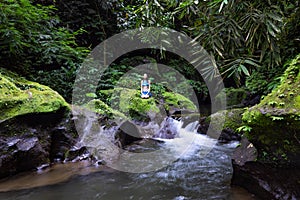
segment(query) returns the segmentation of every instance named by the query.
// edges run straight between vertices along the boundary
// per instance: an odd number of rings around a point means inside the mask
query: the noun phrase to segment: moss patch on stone
[[[193,102],[182,95],[177,93],[169,92],[164,92],[162,95],[164,99],[165,103],[165,107],[167,108],[171,106],[176,107],[174,108],[184,109],[192,111],[196,111],[197,109],[197,108]]]
[[[140,91],[132,89],[124,88],[115,88],[110,90],[102,90],[98,92],[101,100],[106,103],[112,108],[122,113],[131,119],[144,121],[145,120],[149,120],[150,115],[155,115],[161,112],[167,113],[171,107],[173,108],[184,109],[193,111],[197,110],[195,105],[191,101],[185,97],[179,94],[175,93],[165,92],[161,95],[163,99],[158,99],[154,96],[150,98],[146,99],[142,99],[140,96]]]
[[[242,106],[242,102],[247,96],[247,91],[243,88],[225,88],[224,90],[217,95],[215,100],[215,104],[220,105],[225,98],[226,96],[226,103],[228,107],[240,107]]]
[[[2,121],[21,115],[35,113],[43,113],[54,112],[64,107],[70,109],[69,105],[65,101],[59,94],[48,87],[34,82],[29,81],[23,78],[19,77],[15,74],[1,68],[0,69],[0,107],[1,113],[0,120]]]
[[[252,130],[248,137],[258,148],[260,154],[259,155],[261,159],[284,160],[288,160],[288,155],[293,154],[300,154],[300,148],[299,142],[300,134],[300,100],[299,96],[300,90],[300,54],[296,58],[287,63],[288,66],[282,78],[281,84],[263,99],[261,103],[251,108],[243,114],[243,121],[252,128]]]
[[[89,103],[84,106],[86,108],[90,110],[99,114],[107,116],[111,118],[118,118],[127,119],[127,117],[122,113],[118,111],[113,109],[106,104],[102,101],[98,99],[96,99],[89,102]]]
[[[148,114],[151,112],[152,113],[156,114],[160,112],[160,110],[156,103],[156,101],[154,98],[144,99],[140,98],[140,92],[141,91],[132,89],[124,88],[113,88],[115,89],[107,90],[103,90],[99,91],[100,97],[102,97],[101,100],[105,101],[112,109],[116,110],[131,119],[139,120],[143,121],[145,120],[149,120]]]
[[[237,131],[237,129],[243,125],[242,118],[242,114],[244,113],[245,109],[241,108],[237,108],[235,109],[227,110],[223,110],[213,114],[210,116],[206,118],[205,123],[210,125],[213,130],[220,131],[224,129],[229,128],[233,130],[233,131]]]

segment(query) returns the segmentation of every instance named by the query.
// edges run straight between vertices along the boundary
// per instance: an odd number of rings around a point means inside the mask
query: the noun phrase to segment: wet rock
[[[73,121],[69,121],[69,119],[68,118],[66,122],[60,124],[56,127],[52,129],[50,133],[51,135],[50,161],[57,160],[64,160],[68,151],[77,143],[77,137],[78,137],[77,133],[75,129],[75,124],[74,126]]]
[[[74,126],[66,119],[70,119],[70,107],[66,101],[55,91],[48,87],[22,78],[15,74],[4,69],[0,68],[0,107],[1,111],[0,120],[0,178],[16,174],[20,172],[36,169],[40,166],[48,164],[58,157],[63,157],[66,151],[73,144],[76,137],[74,130]]]
[[[141,135],[138,128],[132,123],[128,121],[124,121],[126,122],[122,123],[118,130],[117,130],[115,134],[115,138],[119,146],[123,147],[127,145],[132,144],[133,142],[141,140]]]
[[[40,165],[49,164],[58,159],[64,159],[67,151],[75,144],[77,136],[73,126],[67,119],[70,117],[63,112],[61,113],[56,113],[53,121],[52,122],[53,113],[47,114],[48,113],[42,114],[18,116],[0,123],[0,178],[16,174],[20,172],[37,169]],[[41,119],[38,121],[35,119],[37,118]],[[60,119],[62,122],[58,123]],[[44,121],[43,119],[49,119]]]
[[[235,130],[242,125],[242,117],[243,109],[232,109],[230,110],[220,111],[216,113],[215,113],[208,117],[204,117],[200,118],[198,127],[197,132],[201,134],[207,134],[209,128],[211,128],[211,134],[210,136],[219,140],[219,142],[223,143],[227,143],[231,141],[238,141],[241,139],[241,135]],[[223,126],[219,126],[222,124],[223,122]]]
[[[204,134],[206,134],[208,130],[209,126],[209,122],[205,120],[208,118],[206,117],[201,117],[199,120],[199,125],[197,129],[197,133]]]
[[[46,163],[48,164],[42,164],[42,165],[37,167],[37,170],[40,171],[44,170],[50,167],[50,164]]]
[[[163,141],[162,141],[150,138],[146,138],[148,139],[142,139],[144,140],[137,141],[127,147],[126,146],[126,150],[131,151],[129,152],[143,153],[148,152],[152,152],[160,149],[162,144],[165,142]]]
[[[31,149],[36,145],[37,145],[38,139],[37,137],[33,137],[31,138],[25,139],[20,141],[20,140],[17,142],[16,147],[17,145],[17,150],[20,151],[27,151]]]
[[[242,166],[235,163],[234,162],[233,167],[234,171],[232,179],[232,184],[241,186],[262,199],[295,200],[300,198],[300,182],[299,184],[300,176],[300,170],[297,168],[274,168],[274,166],[263,164],[259,162],[255,162],[247,162]]]
[[[246,110],[243,114],[242,118],[244,124],[251,128],[251,132],[248,136],[250,141],[258,148],[258,159],[262,161],[272,162],[277,165],[281,165],[285,167],[296,166],[300,166],[299,159],[293,159],[300,156],[300,134],[300,88],[299,86],[300,82],[300,53],[295,59],[291,60],[286,63],[287,68],[281,78],[282,79],[280,85],[269,94],[258,104]]]
[[[241,166],[245,164],[246,162],[255,161],[257,160],[257,150],[252,143],[250,143],[246,137],[242,137],[242,138],[239,145],[235,150],[232,156],[233,164],[241,165]]]
[[[233,130],[230,128],[227,128],[223,129],[219,138],[218,139],[219,142],[222,143],[227,143],[231,141],[240,141],[241,139],[241,135],[237,133]]]
[[[2,142],[0,146],[0,178],[12,175],[17,173],[34,169],[44,163],[50,162],[48,161],[49,154],[46,149],[49,147],[49,143],[45,141],[43,143],[36,137],[31,137],[28,135],[24,135],[13,139],[14,142],[17,141],[13,146],[11,142],[5,143]],[[2,140],[6,138],[1,137]]]
[[[200,121],[199,120],[200,115],[199,112],[198,112],[187,110],[181,109],[183,110],[178,109],[174,110],[176,111],[170,112],[169,116],[176,120],[181,121],[183,122],[182,126],[183,128],[187,126],[187,125],[196,121]]]
[[[179,136],[178,135],[179,133],[176,125],[174,125],[174,119],[173,119],[169,117],[162,122],[161,129],[154,135],[154,139],[155,138],[172,139]]]
[[[246,137],[243,137],[239,146],[235,151],[232,157],[233,170],[234,172],[232,178],[232,184],[235,185],[241,186],[262,199],[299,199],[300,195],[300,172],[299,168],[279,168],[269,164],[264,164],[258,161],[257,160],[257,150],[252,143],[250,143]]]
[[[64,158],[66,159],[63,161],[73,161],[78,160],[78,158],[82,157],[86,157],[82,155],[87,155],[87,157],[91,157],[89,156],[90,154],[86,147],[76,148],[77,147],[73,147],[67,151]]]
[[[214,103],[217,105],[221,105],[224,101],[226,96],[226,106],[229,108],[235,108],[244,107],[243,101],[246,99],[248,93],[245,89],[241,88],[224,88],[224,90],[217,95]]]

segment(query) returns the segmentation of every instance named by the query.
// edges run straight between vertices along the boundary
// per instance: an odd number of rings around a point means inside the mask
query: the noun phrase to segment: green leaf
[[[285,117],[272,116],[271,117],[272,121],[281,120],[285,119],[283,118]]]
[[[248,70],[245,66],[241,64],[240,67],[245,75],[248,76],[250,76],[250,74]]]
[[[244,62],[250,65],[254,66],[258,68],[262,67],[256,63],[255,62],[250,60],[251,59],[247,59],[245,60],[244,61]]]
[[[279,28],[272,23],[272,22],[268,20],[267,23],[269,23],[273,29],[274,30],[278,33],[281,32]]]
[[[276,15],[272,13],[268,13],[267,15],[271,18],[277,21],[282,22],[284,21],[282,19],[281,16]]]
[[[237,128],[236,131],[239,132],[243,132],[241,131],[245,132],[249,132],[247,133],[251,132],[252,128],[250,126],[244,125],[242,126]]]

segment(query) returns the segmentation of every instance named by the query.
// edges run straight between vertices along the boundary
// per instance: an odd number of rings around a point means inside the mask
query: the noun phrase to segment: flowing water
[[[231,154],[238,143],[222,144],[218,144],[215,139],[195,133],[195,122],[184,128],[180,128],[179,137],[174,139],[160,139],[164,142],[156,143],[151,140],[141,142],[131,146],[129,150],[139,152],[147,151],[159,148],[166,149],[169,154],[176,158],[172,163],[158,170],[154,171],[139,173],[129,173],[103,167],[98,167],[88,162],[63,164],[51,168],[46,172],[30,174],[17,177],[0,183],[0,199],[15,200],[23,200],[27,199],[34,200],[51,200],[70,199],[75,200],[92,199],[115,200],[162,200],[167,199],[174,200],[195,199],[199,200],[214,199],[223,199],[242,200],[255,199],[252,195],[240,188],[232,188],[230,184],[232,173]]]

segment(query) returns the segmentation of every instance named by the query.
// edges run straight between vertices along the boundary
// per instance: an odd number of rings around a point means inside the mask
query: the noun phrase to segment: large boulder
[[[278,163],[286,165],[288,163],[300,165],[300,157],[299,159],[300,151],[300,55],[299,55],[288,63],[288,67],[282,78],[281,84],[262,100],[260,104],[250,108],[243,115],[243,120],[246,125],[251,128],[251,132],[247,135],[249,140],[258,148],[258,156],[261,161]]]
[[[1,111],[0,122],[0,178],[15,174],[19,172],[35,169],[39,166],[44,164],[48,164],[56,159],[64,159],[66,153],[72,146],[75,142],[77,134],[70,118],[70,107],[58,93],[47,87],[34,82],[28,81],[23,78],[18,77],[17,75],[0,68],[0,107]]]
[[[125,146],[133,143],[133,142],[141,140],[141,135],[138,128],[132,123],[128,121],[126,121],[122,123],[118,129],[115,134],[115,138],[117,142],[120,147],[124,147]]]
[[[226,97],[226,103],[228,108],[244,107],[244,102],[248,95],[248,92],[243,88],[224,88],[216,97],[214,103],[217,105],[221,105],[221,104],[225,97]]]
[[[69,109],[69,106],[61,96],[50,88],[39,84],[34,82],[28,81],[23,78],[18,77],[17,75],[7,71],[1,68],[0,73],[0,109],[2,113],[0,117],[0,121],[4,121],[11,118],[22,115],[36,113],[47,113],[59,111],[61,109]]]
[[[87,109],[100,115],[103,117],[105,116],[106,117],[110,119],[117,119],[115,120],[123,119],[127,119],[127,118],[124,114],[119,111],[112,108],[102,101],[98,99],[95,99],[88,102],[88,103],[83,106],[83,108],[87,108]]]
[[[300,172],[298,169],[290,169],[280,168],[280,169],[272,167],[273,166],[263,164],[259,162],[247,162],[243,165],[233,164],[233,171],[232,184],[241,186],[257,196],[261,199],[278,199],[282,200],[295,199],[295,200],[300,198],[300,186],[299,182]]]
[[[234,109],[226,110],[222,110],[215,113],[214,113],[208,117],[204,117],[200,119],[200,123],[197,132],[198,132],[202,134],[208,134],[212,137],[217,139],[222,143],[226,143],[232,141],[236,141],[241,139],[241,136],[237,129],[242,126],[242,115],[244,111],[244,109],[240,108],[236,108]],[[212,129],[210,133],[208,133],[208,128]]]

